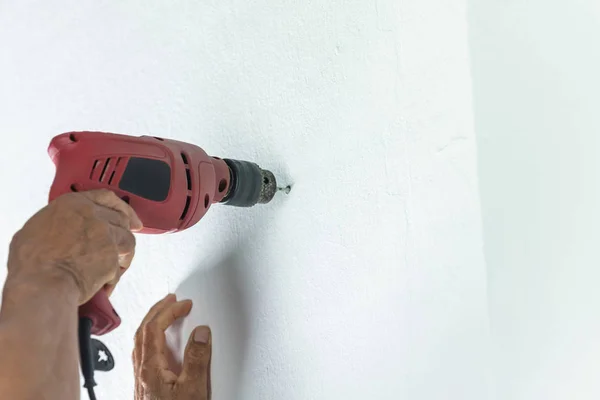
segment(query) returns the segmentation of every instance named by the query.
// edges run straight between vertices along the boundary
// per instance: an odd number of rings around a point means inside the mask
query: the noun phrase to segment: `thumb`
[[[208,385],[212,346],[212,340],[210,328],[207,326],[198,326],[191,334],[184,353],[183,368],[180,377],[181,381],[193,381],[199,384],[201,390],[208,390]]]

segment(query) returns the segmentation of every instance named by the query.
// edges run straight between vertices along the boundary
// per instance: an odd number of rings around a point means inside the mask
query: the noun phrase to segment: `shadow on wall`
[[[212,331],[213,345],[211,368],[211,376],[213,397],[222,400],[238,399],[244,397],[239,394],[246,367],[246,358],[251,327],[251,316],[255,316],[260,307],[260,296],[256,290],[261,272],[252,258],[258,248],[263,245],[268,234],[268,221],[275,217],[275,209],[256,209],[250,214],[247,209],[233,209],[219,222],[225,226],[230,226],[230,236],[217,238],[222,243],[227,243],[225,252],[215,248],[216,256],[202,261],[191,275],[184,279],[175,291],[178,299],[192,299],[193,307],[188,317],[181,319],[167,331],[167,341],[174,354],[174,358],[170,362],[173,370],[179,374],[184,349],[193,329],[200,325],[209,325]],[[281,206],[286,197],[281,195],[272,202],[276,209]],[[280,176],[288,176],[279,168],[276,173]]]
[[[245,289],[241,281],[240,270],[246,267],[243,258],[244,246],[228,254],[222,259],[211,265],[205,265],[199,266],[198,270],[183,281],[176,291],[177,297],[182,299],[187,298],[192,299],[194,303],[191,313],[181,324],[181,331],[177,336],[180,340],[176,348],[183,351],[188,338],[195,326],[207,324],[211,327],[213,340],[212,369],[212,392],[218,395],[218,399],[237,399],[244,366],[249,328],[248,323],[248,308],[252,306],[245,295]]]

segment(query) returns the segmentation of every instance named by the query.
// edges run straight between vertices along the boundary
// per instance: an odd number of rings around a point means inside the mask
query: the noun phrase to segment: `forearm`
[[[3,292],[2,307],[0,311],[0,348],[2,352],[0,359],[0,391],[2,398],[23,399],[79,399],[78,367],[77,324],[78,289],[73,279],[65,273],[39,268],[40,273],[33,276],[21,276],[9,272]]]

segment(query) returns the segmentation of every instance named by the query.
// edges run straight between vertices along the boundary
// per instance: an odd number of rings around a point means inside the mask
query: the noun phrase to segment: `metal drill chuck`
[[[240,207],[250,207],[259,203],[264,204],[270,202],[277,191],[277,182],[275,176],[271,171],[262,169],[256,164],[251,162],[229,159],[224,159],[228,166],[230,171],[230,190],[221,202],[222,204]]]

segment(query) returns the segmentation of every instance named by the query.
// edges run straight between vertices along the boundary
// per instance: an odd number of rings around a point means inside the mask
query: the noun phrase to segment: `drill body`
[[[114,192],[134,209],[145,226],[141,232],[154,234],[181,231],[197,223],[214,203],[246,207],[269,202],[277,191],[277,183],[272,173],[251,162],[213,157],[197,146],[174,140],[147,136],[139,137],[99,132],[69,132],[57,136],[51,141],[48,152],[56,168],[56,175],[50,191],[49,202],[64,193],[100,189],[108,189]],[[87,303],[80,307],[79,314],[92,320],[91,333],[97,335],[108,333],[120,324],[120,318],[111,305],[105,292],[101,290]]]

